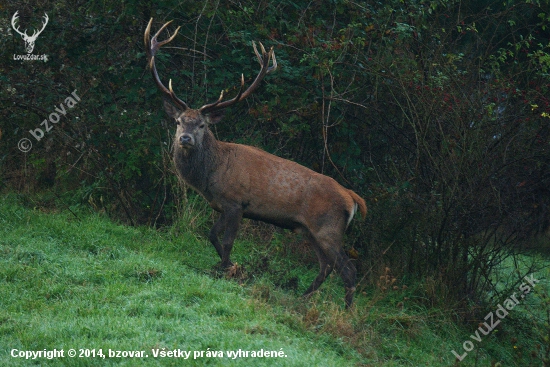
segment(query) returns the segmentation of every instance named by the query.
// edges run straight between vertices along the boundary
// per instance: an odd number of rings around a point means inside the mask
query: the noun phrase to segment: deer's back
[[[220,142],[220,149],[218,171],[213,175],[211,188],[212,196],[211,206],[217,210],[221,210],[226,205],[238,205],[242,206],[245,217],[261,220],[287,228],[295,228],[301,225],[322,225],[323,218],[338,216],[344,216],[354,204],[352,199],[347,190],[330,177],[318,173],[295,162],[281,158],[254,147],[237,144]]]

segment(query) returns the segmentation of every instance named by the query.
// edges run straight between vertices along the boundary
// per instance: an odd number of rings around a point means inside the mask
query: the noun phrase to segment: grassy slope
[[[80,221],[68,212],[49,214],[19,205],[13,196],[0,199],[0,365],[29,365],[28,361],[12,358],[9,354],[11,349],[30,350],[83,348],[109,350],[144,350],[150,357],[139,360],[127,358],[114,359],[66,358],[49,361],[42,358],[38,363],[56,365],[219,365],[336,366],[367,365],[385,366],[452,365],[453,359],[450,350],[459,348],[468,335],[448,321],[448,316],[413,305],[403,310],[377,302],[377,293],[358,298],[356,312],[348,314],[340,309],[342,294],[339,280],[333,277],[324,285],[322,293],[307,302],[270,284],[269,273],[244,286],[209,274],[217,261],[213,249],[192,231],[174,234],[178,231],[160,232],[145,228],[131,228],[114,224],[98,215],[79,213]],[[152,348],[180,349],[194,351],[261,350],[283,350],[287,358],[258,358],[252,359],[206,358],[186,362],[170,358],[153,358]],[[290,264],[289,271],[299,277],[298,290],[306,287],[316,270]],[[246,263],[253,254],[253,243],[242,241],[236,245],[234,260]],[[506,360],[508,352],[487,336],[487,347]],[[492,359],[481,352],[477,357],[486,364]],[[463,365],[473,365],[475,358],[469,358]]]

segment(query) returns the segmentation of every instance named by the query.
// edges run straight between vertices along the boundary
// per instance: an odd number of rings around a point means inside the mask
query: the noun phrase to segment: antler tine
[[[199,111],[204,112],[208,112],[208,110],[214,109],[223,99],[224,91],[222,90],[218,99],[216,102],[202,106],[199,110]]]
[[[186,103],[178,98],[172,89],[171,78],[169,82],[169,88],[166,88],[161,81],[156,68],[155,59],[156,52],[164,45],[172,41],[176,36],[180,28],[179,26],[172,36],[165,40],[160,42],[157,41],[157,38],[160,34],[172,21],[165,23],[151,39],[150,34],[153,18],[151,18],[145,31],[144,36],[144,41],[149,61],[148,65],[151,70],[154,79],[159,89],[173,101],[173,102],[184,110],[189,108]]]
[[[214,110],[222,109],[230,106],[248,97],[259,85],[261,81],[265,76],[265,75],[274,71],[277,69],[277,64],[274,52],[273,46],[268,53],[261,42],[260,45],[262,56],[258,51],[255,42],[252,42],[253,48],[261,67],[260,71],[252,84],[243,93],[244,83],[244,75],[241,75],[241,85],[238,93],[236,97],[230,100],[221,103],[221,99],[223,96],[223,90],[219,100],[218,101],[204,106],[199,109],[202,113],[212,112]],[[270,60],[272,60],[272,66],[269,67]]]
[[[278,66],[276,59],[275,52],[274,54],[274,49],[275,48],[271,47],[270,52],[272,60],[272,67],[269,68],[267,72],[268,74],[276,70]]]
[[[144,33],[144,43],[146,50],[147,55],[150,56],[150,37],[149,39],[151,27],[153,18],[151,18],[148,24]]]
[[[267,53],[262,43],[261,42],[259,43],[261,48],[262,53],[261,56],[257,49],[255,42],[253,42],[253,45],[254,51],[257,57],[258,61],[262,67],[269,65],[269,60],[272,59],[273,61],[272,60],[273,65],[267,69],[266,75],[276,70],[277,68],[277,62],[276,60],[273,45],[270,49],[269,53]],[[266,55],[267,57],[267,61],[265,61],[266,59]]]
[[[160,34],[172,21],[165,23],[157,32],[151,39],[150,37],[150,32],[153,19],[152,17],[149,22],[144,35],[144,40],[148,55],[151,59],[155,57],[156,52],[164,45],[172,41],[175,37],[179,31],[180,27],[178,27],[172,36],[166,40],[158,43],[157,38]]]
[[[244,81],[244,74],[241,74],[241,83],[238,94],[237,95],[235,98],[235,99],[237,102],[240,101],[241,97],[243,93]]]
[[[212,111],[216,109],[219,109],[224,108],[230,105],[239,101],[243,93],[244,81],[244,76],[245,75],[241,74],[241,84],[237,96],[230,100],[226,101],[221,105],[220,104],[223,98],[224,92],[222,89],[219,99],[216,102],[202,106],[199,110],[203,113],[207,113]]]

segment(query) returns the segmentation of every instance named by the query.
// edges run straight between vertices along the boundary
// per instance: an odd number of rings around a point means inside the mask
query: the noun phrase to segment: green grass
[[[73,207],[78,219],[67,209],[47,213],[37,207],[23,206],[16,195],[6,195],[0,202],[0,366],[38,365],[90,366],[101,365],[217,365],[262,366],[453,366],[452,349],[458,350],[476,327],[455,325],[449,312],[428,308],[415,300],[415,288],[391,292],[370,288],[365,295],[359,294],[353,311],[344,311],[342,284],[337,276],[329,277],[317,295],[306,301],[299,296],[315,276],[317,268],[310,255],[289,252],[284,243],[289,236],[277,233],[260,245],[250,238],[238,239],[233,259],[244,267],[244,275],[228,280],[216,271],[217,255],[205,238],[208,215],[197,209],[185,216],[178,225],[159,231],[144,227],[134,228],[115,224],[103,216]],[[523,365],[524,358],[506,340],[505,336],[513,332],[525,335],[518,345],[527,349],[535,340],[524,328],[518,331],[521,318],[510,317],[502,322],[503,330],[488,336],[460,365],[488,365],[492,361],[503,361],[505,365]],[[65,350],[65,358],[26,360],[9,355],[12,350]],[[287,357],[230,359],[226,351],[282,351]],[[192,351],[189,360],[153,357],[152,349]],[[101,350],[106,357],[71,358],[66,356],[69,349]],[[147,358],[109,358],[108,350],[143,351]],[[223,357],[207,357],[206,352],[223,351]],[[204,357],[193,360],[193,351],[204,351]]]
[[[85,215],[80,222],[70,214],[45,214],[4,201],[2,208],[2,228],[0,236],[0,342],[3,350],[0,356],[0,365],[23,365],[29,362],[10,357],[10,350],[76,349],[129,350],[144,350],[150,357],[142,359],[105,359],[100,363],[128,365],[144,364],[175,365],[182,361],[169,358],[153,358],[151,349],[178,349],[194,351],[263,350],[285,351],[286,358],[258,358],[251,362],[255,365],[321,365],[336,366],[359,362],[359,353],[329,338],[318,338],[285,321],[285,313],[273,314],[266,305],[254,301],[238,283],[201,274],[183,263],[209,262],[208,266],[214,265],[217,259],[193,255],[197,248],[203,251],[205,245],[190,235],[169,241],[170,235],[142,228],[136,229],[116,225],[97,215]],[[97,365],[99,361],[88,358],[62,358],[48,362],[54,365]],[[219,365],[246,361],[204,357],[191,363],[195,365]]]

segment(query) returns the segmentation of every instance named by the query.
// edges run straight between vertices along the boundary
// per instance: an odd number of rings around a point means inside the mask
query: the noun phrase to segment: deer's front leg
[[[222,259],[222,267],[229,267],[234,264],[230,261],[230,256],[235,238],[236,238],[243,213],[242,208],[238,207],[231,207],[224,210],[225,222],[225,232],[222,241],[223,254]]]
[[[214,225],[211,229],[209,233],[209,239],[212,244],[215,248],[221,260],[223,261],[224,255],[224,251],[222,246],[219,241],[218,236],[221,231],[225,228],[225,212],[222,212],[220,216]]]

